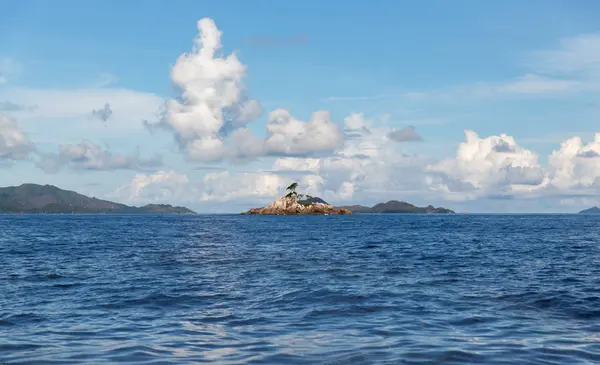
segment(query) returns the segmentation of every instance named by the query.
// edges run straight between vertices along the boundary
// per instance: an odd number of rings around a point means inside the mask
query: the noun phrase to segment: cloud
[[[314,175],[305,177],[299,180],[294,180],[289,177],[267,172],[243,172],[233,174],[227,171],[206,173],[202,179],[197,181],[191,181],[187,175],[176,172],[172,171],[160,171],[150,174],[136,174],[134,178],[108,195],[109,198],[117,199],[123,202],[141,204],[161,202],[166,203],[186,204],[236,202],[243,205],[250,201],[257,203],[265,203],[282,195],[289,184],[294,181],[299,181],[300,190],[305,193],[319,195],[319,185],[322,181],[321,177]]]
[[[232,175],[227,171],[221,172],[207,173],[202,180],[202,188],[201,201],[229,201],[237,199],[258,198],[275,198],[281,194],[287,181],[282,177],[276,174],[256,172],[250,173],[243,173]]]
[[[562,143],[559,149],[553,151],[548,158],[549,169],[549,173],[552,185],[564,191],[568,190],[595,189],[600,188],[600,133],[597,133],[593,141],[585,144],[580,137],[572,137]]]
[[[267,154],[272,155],[306,155],[316,153],[320,153],[331,152],[343,146],[344,140],[342,132],[336,124],[331,121],[329,112],[323,111],[318,111],[313,113],[310,121],[307,122],[299,120],[292,116],[290,112],[284,109],[277,109],[269,114],[269,120],[266,126],[269,135],[265,142]]]
[[[387,134],[388,138],[394,141],[399,143],[404,142],[418,141],[422,141],[422,137],[417,133],[414,126],[409,126],[401,129],[392,131]]]
[[[22,70],[22,67],[20,63],[10,58],[4,57],[0,57],[0,85],[9,83],[11,81],[18,78]]]
[[[182,54],[177,60],[171,72],[171,80],[181,91],[180,98],[167,100],[167,122],[174,130],[181,149],[193,160],[204,161],[215,161],[221,159],[225,153],[224,136],[242,127],[262,114],[262,109],[257,101],[248,99],[245,94],[243,79],[247,68],[239,61],[235,52],[227,56],[220,56],[221,44],[221,34],[212,19],[204,18],[197,22],[199,34],[194,41],[195,45],[192,52]]]
[[[391,129],[386,127],[376,127],[374,120],[367,120],[361,113],[354,113],[347,117],[344,122],[346,139],[344,146],[335,155],[316,158],[296,157],[283,157],[276,160],[273,166],[273,171],[284,172],[290,177],[299,179],[303,176],[317,176],[321,179],[319,185],[321,190],[319,195],[328,201],[337,202],[346,202],[351,200],[364,202],[375,197],[389,200],[391,194],[401,194],[405,197],[412,196],[419,190],[423,193],[424,178],[423,167],[428,160],[419,156],[407,155],[400,150],[398,144],[387,137]]]
[[[514,199],[536,201],[536,204],[545,201],[553,205],[583,206],[592,201],[600,203],[597,197],[600,192],[600,133],[596,134],[593,141],[586,143],[578,136],[572,137],[562,142],[559,148],[551,152],[544,167],[538,161],[538,155],[534,152],[519,146],[514,138],[505,134],[481,138],[475,132],[465,131],[466,140],[459,147],[455,158],[448,158],[426,166],[426,187],[440,199],[462,201],[487,199],[498,200]]]
[[[302,121],[296,118],[286,109],[277,109],[269,113],[268,121],[265,127],[268,135],[263,139],[256,136],[245,126],[262,114],[263,110],[259,102],[248,98],[243,81],[246,73],[246,66],[239,61],[235,52],[227,56],[220,55],[221,43],[221,33],[211,19],[205,18],[198,22],[199,34],[195,41],[193,52],[181,54],[171,72],[171,79],[181,91],[180,98],[168,100],[165,118],[154,124],[145,122],[145,126],[151,131],[159,127],[170,129],[175,132],[176,139],[180,148],[191,160],[209,162],[215,162],[227,158],[235,162],[247,161],[262,156],[305,155],[331,153],[343,145],[343,134],[338,127],[331,119],[328,111],[315,111],[309,121]]]
[[[593,33],[560,39],[556,47],[549,49],[533,51],[526,55],[527,62],[522,65],[524,73],[506,80],[479,82],[427,90],[403,91],[396,93],[348,96],[333,96],[321,100],[326,102],[339,101],[364,101],[382,99],[394,99],[410,101],[452,101],[475,100],[490,98],[558,96],[568,93],[591,92],[600,92],[600,33]]]
[[[585,85],[579,81],[551,78],[533,74],[527,74],[515,80],[504,83],[501,83],[495,86],[493,84],[488,86],[491,93],[518,94],[540,94],[559,93],[575,91],[585,88]],[[480,92],[485,93],[484,86]]]
[[[9,101],[0,101],[0,112],[11,112],[20,111],[33,110],[36,108],[32,106],[28,106],[11,102]]]
[[[41,154],[37,166],[46,172],[55,173],[65,167],[69,167],[74,170],[102,171],[107,170],[119,170],[123,169],[136,170],[142,170],[150,168],[156,168],[162,164],[161,158],[157,157],[146,159],[140,158],[138,153],[132,155],[114,154],[106,150],[92,142],[85,140],[77,144],[66,144],[60,145],[58,154]]]
[[[430,174],[426,180],[430,190],[439,192],[447,198],[452,199],[467,200],[505,194],[511,195],[531,192],[542,187],[545,182],[544,172],[538,161],[537,154],[518,145],[513,137],[505,134],[481,138],[474,131],[466,130],[465,135],[465,141],[460,144],[455,158],[447,158],[425,168]]]
[[[270,37],[251,37],[247,39],[247,43],[254,46],[267,47],[278,47],[296,45],[303,44],[308,41],[308,36],[304,34],[300,34],[295,36],[286,38]]]
[[[34,151],[35,147],[34,143],[30,141],[14,119],[10,118],[7,116],[0,114],[0,160],[5,161],[25,160],[29,158],[30,153]]]
[[[98,119],[104,122],[107,122],[109,118],[110,119],[113,114],[113,112],[111,108],[109,103],[105,103],[103,108],[101,109],[93,109],[91,113],[92,117],[96,119]]]
[[[134,178],[128,183],[118,188],[106,197],[116,199],[122,202],[127,203],[143,204],[152,203],[178,203],[188,201],[193,201],[198,196],[187,175],[178,173],[172,171],[159,171],[152,174],[136,174]]]
[[[286,109],[277,109],[269,114],[268,121],[266,125],[267,135],[264,139],[258,137],[250,130],[246,128],[238,129],[232,134],[230,142],[231,149],[230,156],[233,160],[242,161],[262,156],[306,156],[331,154],[344,146],[344,135],[338,126],[331,119],[328,111],[318,111],[313,113],[310,121],[303,121],[296,118]]]
[[[586,34],[560,39],[558,46],[554,49],[533,52],[530,58],[529,66],[539,72],[546,73],[553,73],[582,76],[591,77],[600,77],[600,33]]]
[[[119,79],[118,77],[112,74],[108,73],[103,73],[99,75],[98,79],[93,86],[93,87],[98,88],[100,88],[112,85],[118,83]]]
[[[504,81],[497,81],[481,82],[428,90],[396,93],[355,96],[334,96],[323,99],[324,102],[342,101],[364,101],[384,99],[394,99],[414,102],[419,101],[454,101],[508,97],[538,96],[545,95],[555,95],[590,90],[598,90],[597,86],[591,85],[584,80],[578,80],[545,76],[532,73],[527,74]]]
[[[61,89],[21,88],[9,87],[0,89],[0,100],[9,100],[16,105],[35,105],[35,107],[14,111],[14,115],[18,117],[20,122],[32,129],[38,131],[52,126],[50,133],[63,136],[67,135],[71,138],[76,138],[81,135],[92,134],[97,135],[108,132],[101,123],[85,123],[86,119],[90,118],[90,113],[100,105],[109,104],[111,110],[118,110],[118,114],[112,114],[111,119],[113,123],[110,132],[112,138],[117,133],[143,131],[142,119],[154,120],[164,102],[163,98],[154,94],[125,89],[108,88],[98,89]]]
[[[235,131],[231,136],[230,142],[231,146],[231,156],[234,160],[241,161],[250,160],[263,155],[266,153],[265,141],[255,135],[252,131],[247,128],[242,128]]]
[[[225,171],[221,172],[209,173],[204,176],[201,183],[202,191],[200,198],[201,201],[210,202],[221,202],[237,200],[248,200],[268,201],[283,195],[286,187],[292,182],[296,181],[300,184],[298,190],[311,195],[321,195],[323,179],[319,176],[314,174],[301,176],[297,180],[291,177],[269,172],[244,172],[233,174]]]

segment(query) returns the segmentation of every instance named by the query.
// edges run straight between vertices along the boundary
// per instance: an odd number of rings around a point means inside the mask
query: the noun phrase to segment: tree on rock
[[[298,183],[296,182],[294,182],[285,189],[289,191],[289,193],[285,196],[288,197],[297,196],[296,189],[298,187]]]

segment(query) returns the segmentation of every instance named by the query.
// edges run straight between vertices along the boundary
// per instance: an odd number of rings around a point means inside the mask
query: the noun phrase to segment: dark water
[[[383,215],[280,217],[236,216],[0,216],[0,364],[82,363],[191,364],[196,363],[239,364],[600,364],[600,217],[567,215],[563,216]]]

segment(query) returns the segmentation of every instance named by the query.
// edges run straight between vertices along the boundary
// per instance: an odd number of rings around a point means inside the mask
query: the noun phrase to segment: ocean
[[[600,215],[436,215],[384,214],[347,216],[137,215],[0,215],[0,364],[328,364],[600,364]]]

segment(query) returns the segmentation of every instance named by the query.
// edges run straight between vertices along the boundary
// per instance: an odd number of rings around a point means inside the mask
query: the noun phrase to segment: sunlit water
[[[600,216],[357,215],[353,216],[109,216],[24,216],[0,216],[0,364],[82,363],[190,364],[195,363],[236,364],[585,364],[600,363]]]

